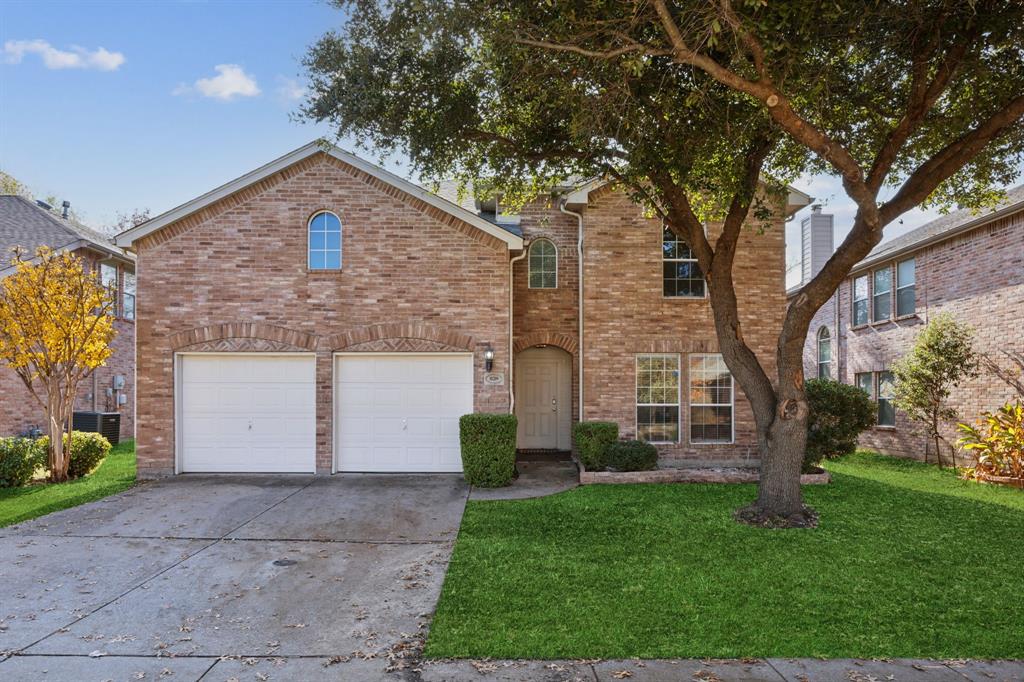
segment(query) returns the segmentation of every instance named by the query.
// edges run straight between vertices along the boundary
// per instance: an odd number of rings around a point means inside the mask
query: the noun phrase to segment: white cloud
[[[7,63],[14,64],[21,63],[27,54],[36,54],[40,56],[45,67],[49,69],[94,69],[104,71],[117,70],[126,60],[121,52],[112,52],[102,47],[92,50],[77,46],[71,46],[70,50],[59,50],[46,41],[38,38],[34,40],[9,40],[4,43],[3,54]]]
[[[286,103],[294,102],[303,99],[306,94],[306,87],[294,79],[278,76],[277,79],[278,85],[276,92],[279,99]]]
[[[221,64],[214,67],[218,75],[212,77],[197,79],[193,85],[179,84],[171,93],[175,95],[197,93],[205,97],[228,101],[232,100],[237,97],[251,97],[259,95],[261,91],[253,76],[245,73],[241,66],[234,64]]]

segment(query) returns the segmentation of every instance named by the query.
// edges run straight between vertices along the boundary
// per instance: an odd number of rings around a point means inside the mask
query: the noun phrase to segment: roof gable
[[[380,167],[332,145],[311,142],[253,171],[115,236],[115,244],[128,248],[138,240],[154,233],[295,164],[319,153],[324,153],[372,177],[377,180],[504,242],[510,250],[522,249],[523,241],[521,237],[486,220],[462,207],[424,189]]]

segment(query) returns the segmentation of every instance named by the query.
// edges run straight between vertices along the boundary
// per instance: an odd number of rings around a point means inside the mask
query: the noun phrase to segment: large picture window
[[[552,289],[557,288],[557,250],[555,246],[550,240],[541,238],[534,241],[529,248],[528,273],[529,279],[529,288],[536,289]]]
[[[342,228],[340,220],[336,215],[327,211],[321,211],[312,216],[308,225],[308,266],[310,270],[340,270],[342,266]]]
[[[669,228],[665,227],[663,231],[663,293],[664,297],[705,298],[705,282],[703,274],[688,244],[672,232]]]
[[[890,319],[891,315],[892,273],[891,267],[887,266],[873,272],[873,301],[872,322],[884,321]]]
[[[894,384],[894,378],[891,372],[886,371],[878,372],[877,384],[878,398],[877,396],[878,408],[878,413],[877,424],[880,426],[895,426],[895,407],[893,402],[895,397]]]
[[[690,442],[696,444],[729,443],[733,442],[734,400],[734,389],[733,378],[721,355],[715,354],[694,354],[689,358]]]
[[[637,439],[657,443],[673,443],[679,441],[680,401],[680,360],[678,355],[670,354],[637,355],[636,362],[636,405]]]
[[[869,284],[867,275],[863,275],[853,279],[853,326],[859,326],[868,324],[869,318]]]
[[[916,309],[916,293],[915,282],[916,276],[914,258],[897,263],[896,315],[900,317],[914,314]]]
[[[827,379],[831,378],[832,341],[828,327],[821,327],[818,332],[817,337],[817,364],[818,366],[817,377],[821,379]]]

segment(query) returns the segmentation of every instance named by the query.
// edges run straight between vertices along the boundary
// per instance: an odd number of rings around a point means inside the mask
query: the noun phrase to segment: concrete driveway
[[[459,475],[345,475],[321,478],[297,476],[247,477],[185,476],[141,486],[111,498],[0,530],[0,651],[12,654],[0,663],[0,680],[229,680],[340,679],[349,680],[415,677],[414,664],[438,595],[469,490]]]

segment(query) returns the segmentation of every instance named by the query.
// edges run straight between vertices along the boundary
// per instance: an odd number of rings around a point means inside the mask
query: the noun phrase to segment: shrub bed
[[[857,387],[826,379],[813,379],[806,382],[805,387],[809,409],[808,432],[803,467],[803,473],[813,473],[824,459],[832,459],[854,453],[859,435],[875,423],[876,416],[875,405],[867,394]]]
[[[617,470],[625,472],[642,471],[647,471],[655,469],[657,465],[658,453],[655,446],[647,442],[636,440],[626,440],[613,443],[608,449],[607,454],[608,466]]]
[[[96,468],[104,459],[112,447],[109,441],[103,436],[97,433],[88,432],[72,431],[70,435],[70,444],[66,433],[64,437],[65,448],[67,448],[70,459],[68,467],[68,477],[72,479],[86,476]],[[49,436],[44,436],[37,441],[41,449],[43,461],[45,462],[49,445]]]
[[[7,487],[18,487],[24,485],[30,481],[36,469],[45,459],[45,448],[40,449],[38,441],[29,438],[17,437],[0,438],[0,488]]]
[[[608,450],[618,439],[619,428],[617,422],[603,421],[577,422],[573,428],[573,439],[576,445],[578,457],[585,468],[592,471],[604,470],[608,463],[607,458]]]
[[[460,418],[460,432],[461,454],[465,479],[472,485],[482,487],[499,487],[509,484],[515,476],[515,467],[517,420],[515,415],[474,413],[465,415]]]

